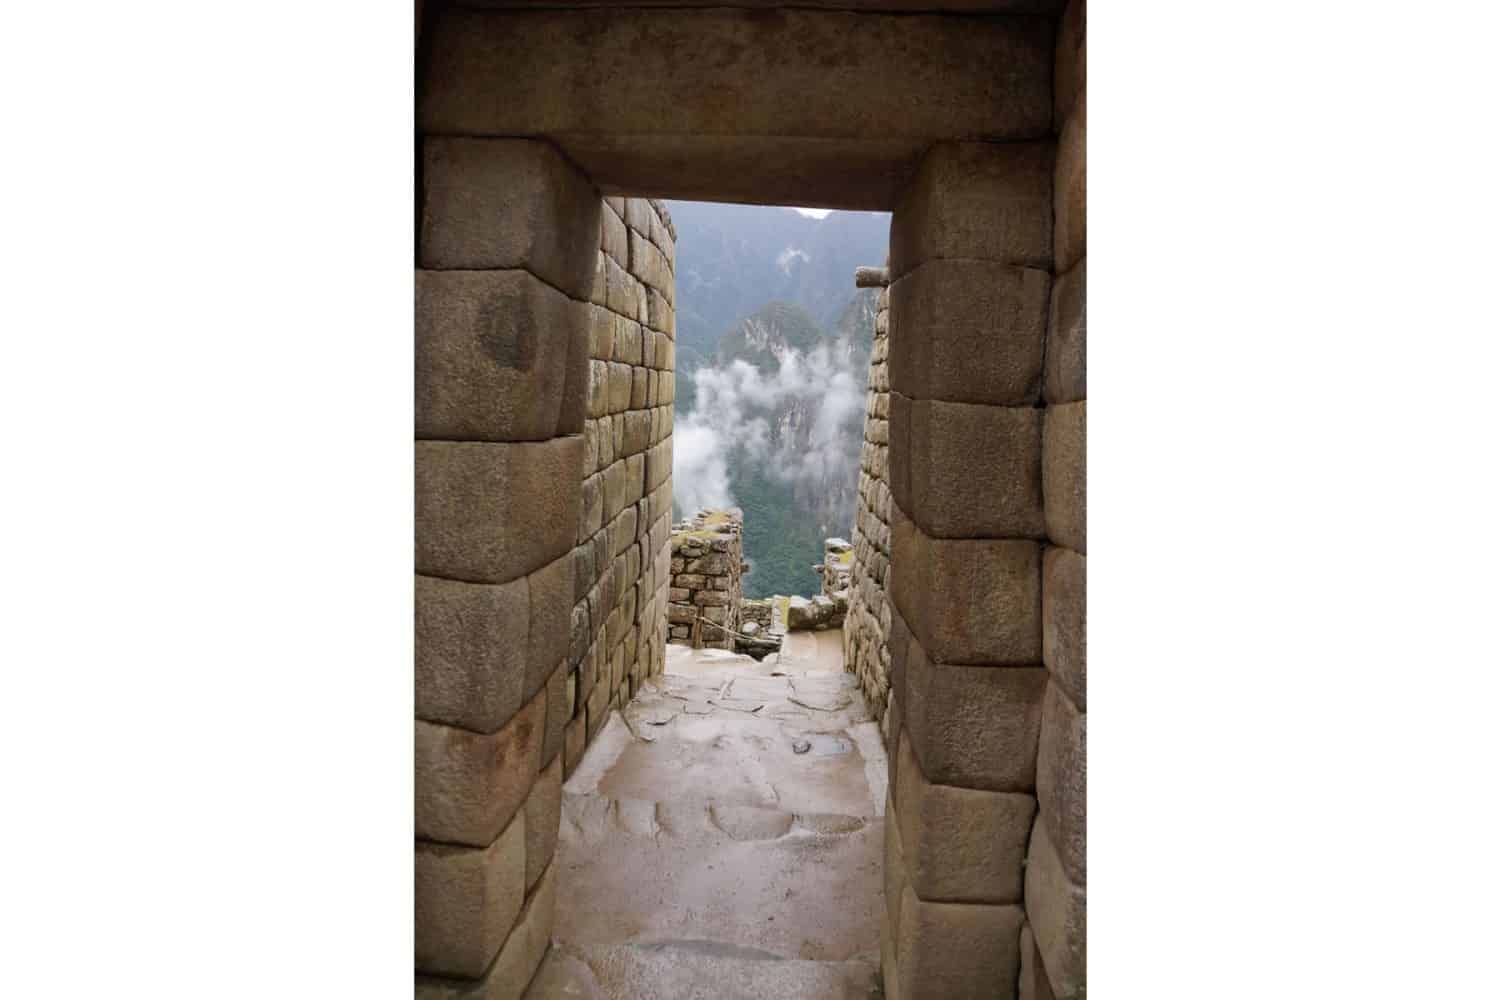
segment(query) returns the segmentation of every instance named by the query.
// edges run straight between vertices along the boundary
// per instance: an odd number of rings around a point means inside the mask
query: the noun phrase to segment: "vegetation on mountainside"
[[[825,536],[850,536],[856,500],[864,386],[872,341],[877,294],[873,289],[855,290],[852,281],[853,267],[884,261],[888,215],[836,212],[820,222],[786,210],[669,202],[678,231],[676,308],[677,332],[675,411],[680,422],[697,407],[694,372],[703,367],[723,368],[740,359],[750,364],[769,384],[789,351],[806,356],[822,346],[843,381],[842,399],[854,398],[853,411],[839,420],[837,435],[813,443],[821,409],[830,397],[829,386],[811,384],[762,407],[747,394],[739,400],[747,418],[766,420],[771,448],[754,455],[733,443],[743,436],[726,432],[723,450],[732,501],[744,511],[744,554],[752,568],[743,581],[745,597],[814,593],[820,584],[811,567],[822,562]],[[791,468],[800,460],[814,468]],[[674,518],[693,514],[679,509]]]
[[[742,579],[744,595],[750,598],[760,598],[778,594],[811,594],[819,588],[811,567],[821,561],[824,536],[815,520],[802,510],[794,497],[791,485],[776,479],[763,466],[735,466],[731,473],[731,488],[744,514],[743,547],[752,570]]]

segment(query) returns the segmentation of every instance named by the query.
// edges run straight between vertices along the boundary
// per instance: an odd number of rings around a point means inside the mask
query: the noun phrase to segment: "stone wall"
[[[1080,998],[1086,995],[1084,852],[1085,739],[1083,643],[1084,483],[1084,192],[1083,7],[1076,0],[1058,24],[1055,138],[1011,143],[950,142],[933,145],[900,197],[892,220],[889,309],[890,674],[891,801],[887,811],[883,964],[886,996]]]
[[[886,584],[890,558],[890,519],[891,495],[888,485],[890,380],[888,371],[889,277],[887,269],[862,269],[856,278],[859,285],[881,287],[867,381],[867,401],[850,569],[849,604],[843,635],[845,669],[855,674],[870,709],[880,723],[882,735],[889,747],[892,735],[889,727],[890,675],[890,648],[891,614]]]
[[[518,996],[549,946],[555,897],[554,865],[563,781],[608,712],[661,666],[670,511],[673,243],[670,220],[649,202],[602,197],[593,183],[546,141],[426,134],[421,144],[415,374],[415,961],[417,996]]]
[[[1086,346],[1085,2],[1072,0],[1061,21],[1055,64],[1055,111],[1059,136],[1053,187],[1054,269],[1043,371],[1042,484],[1047,545],[1043,553],[1041,602],[1042,654],[1047,679],[1041,708],[1036,785],[1039,812],[1028,847],[1025,887],[1027,926],[1022,932],[1022,998],[1083,997],[1086,991],[1086,469],[1085,446]]]
[[[622,708],[646,678],[662,671],[665,635],[671,514],[672,404],[674,396],[674,306],[675,230],[664,205],[648,199],[611,197],[603,199],[595,270],[590,295],[588,395],[579,521],[577,525],[570,658],[582,711],[574,714],[565,737],[565,775],[571,772],[613,708]]]
[[[741,621],[743,556],[742,543],[742,514],[737,511],[705,510],[675,527],[671,533],[670,590],[667,611],[668,641],[695,647],[709,647],[734,650]]]

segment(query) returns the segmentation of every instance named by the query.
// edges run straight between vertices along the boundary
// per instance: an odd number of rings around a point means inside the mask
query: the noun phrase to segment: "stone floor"
[[[878,998],[883,832],[887,766],[882,743],[852,676],[842,669],[841,636],[835,631],[789,634],[782,650],[761,662],[722,651],[668,645],[665,673],[649,682],[623,713],[613,714],[564,787],[557,908],[552,948],[527,993],[529,998],[716,998]]]

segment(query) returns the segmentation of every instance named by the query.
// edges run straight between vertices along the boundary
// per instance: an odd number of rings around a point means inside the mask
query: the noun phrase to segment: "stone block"
[[[525,696],[528,700],[547,683],[556,665],[566,658],[571,634],[571,613],[576,601],[586,595],[586,587],[575,590],[574,575],[575,563],[571,553],[527,576],[530,622],[527,637],[527,662]]]
[[[1086,401],[1047,407],[1043,427],[1043,489],[1047,533],[1052,541],[1086,555]]]
[[[907,880],[899,826],[897,808],[893,798],[894,786],[888,786],[885,817],[883,825],[883,893],[886,912],[885,922],[893,933],[899,933],[899,923],[901,892]]]
[[[647,321],[650,327],[666,335],[675,335],[675,312],[668,298],[654,288],[648,290],[648,306]]]
[[[1041,815],[1063,868],[1070,882],[1080,886],[1086,885],[1086,795],[1087,773],[1086,746],[1086,715],[1078,710],[1055,683],[1048,683],[1044,697],[1037,760],[1036,786]]]
[[[581,376],[588,348],[588,308],[524,271],[417,271],[416,276],[415,401],[416,437],[429,439],[501,441],[541,440],[582,431],[585,412],[587,380]],[[577,366],[580,377],[569,380],[568,373]]]
[[[643,338],[649,331],[643,330],[639,323],[632,320],[617,316],[615,320],[616,330],[614,360],[633,366],[640,365],[644,353]]]
[[[589,338],[591,359],[606,362],[613,358],[616,318],[607,308],[590,305],[590,331]]]
[[[596,261],[594,274],[589,296],[589,302],[596,306],[604,307],[607,303],[607,266],[610,261],[606,254],[601,250],[595,254]]]
[[[655,445],[647,454],[646,483],[653,491],[668,481],[671,475],[673,452],[671,441],[669,437]]]
[[[890,244],[890,273],[896,279],[929,260],[964,258],[993,261],[1052,270],[1052,190],[1055,150],[1051,140],[1021,143],[940,142],[929,148],[915,175],[902,192],[892,217]],[[895,327],[895,303],[893,294],[892,319]]]
[[[1071,270],[1055,279],[1052,290],[1044,380],[1044,399],[1050,404],[1079,401],[1086,398],[1086,258],[1082,258]]]
[[[565,732],[563,757],[564,765],[564,781],[571,777],[582,757],[587,745],[586,718],[586,709],[583,703],[586,697],[580,693],[580,703],[574,716],[567,726]]]
[[[415,585],[415,709],[417,717],[485,733],[494,732],[513,716],[525,700],[530,605],[526,578],[499,585],[475,584],[418,576]]]
[[[882,997],[886,1000],[907,1000],[901,992],[901,978],[896,958],[894,929],[890,921],[881,921],[881,974],[883,986]],[[899,909],[899,898],[896,905]]]
[[[1013,995],[1019,972],[1019,933],[1024,918],[1021,906],[926,902],[919,899],[908,885],[902,891],[899,933],[894,935],[899,995],[914,998],[932,997],[944,1000],[986,1000]]]
[[[675,238],[665,221],[659,217],[652,221],[650,238],[662,252],[670,269],[675,269]],[[658,215],[665,213],[665,206],[661,206]]]
[[[629,255],[629,245],[625,221],[607,206],[600,213],[601,226],[600,237],[600,248],[621,267],[628,267]]]
[[[522,908],[525,896],[526,852],[525,820],[518,814],[503,833],[481,849],[417,841],[415,855],[415,962],[418,972],[473,978],[482,976],[506,940]]]
[[[915,636],[909,643],[905,665],[902,717],[911,739],[912,748],[924,774],[932,783],[1000,792],[1032,792],[1034,787],[1042,702],[1048,672],[1042,667],[970,667],[933,663]],[[898,780],[903,780],[898,762]]]
[[[914,755],[907,732],[902,734],[899,745],[898,786],[895,794],[896,815],[886,817],[889,825],[894,819],[899,825],[907,880],[921,900],[972,903],[1019,903],[1022,898],[1023,868],[1036,802],[1031,795],[952,787],[928,782]]]
[[[554,761],[562,747],[565,727],[572,714],[570,701],[569,662],[565,659],[559,661],[546,684],[546,704],[545,727],[543,731],[539,759],[540,766],[544,769]]]
[[[649,433],[649,414],[645,409],[649,405],[648,392],[648,378],[649,370],[642,367],[637,366],[633,368],[630,404],[631,411],[639,413],[646,421],[645,426]]]
[[[644,452],[649,445],[650,412],[643,409],[634,409],[623,414],[624,420],[623,445],[626,456]],[[642,376],[641,381],[643,385],[646,370],[637,368],[636,372]]]
[[[549,947],[555,916],[557,881],[557,868],[550,866],[525,901],[521,913],[498,955],[480,980],[449,979],[417,975],[415,989],[416,1000],[520,1000],[540,965]]]
[[[609,366],[608,409],[611,414],[622,413],[630,408],[631,391],[633,382],[633,374],[631,366],[622,362],[611,362]]]
[[[614,462],[603,471],[603,516],[606,521],[612,520],[626,506],[628,491],[627,485],[628,467],[624,460]]]
[[[434,23],[418,121],[425,132],[470,135],[554,135],[570,157],[608,193],[659,187],[664,198],[705,198],[773,204],[810,203],[887,210],[895,189],[920,151],[941,137],[958,135],[1010,139],[1035,137],[1051,131],[1055,18],[946,15],[872,16],[845,11],[641,10],[623,18],[616,9],[587,11],[447,11]],[[998,67],[991,73],[955,72],[955,67]]]
[[[525,803],[525,882],[528,893],[536,885],[554,856],[558,841],[563,777],[563,757],[560,753],[541,771]]]
[[[1020,944],[1021,952],[1021,972],[1018,987],[1018,1000],[1056,1000],[1047,979],[1029,925],[1023,925]]]
[[[1069,882],[1043,821],[1035,822],[1029,848],[1025,882],[1026,913],[1050,986],[1059,1000],[1070,1000],[1086,997],[1086,890]]]
[[[586,413],[589,418],[604,418],[609,412],[609,373],[608,362],[599,360],[591,360],[586,395]]]
[[[1031,405],[1040,396],[1052,277],[1046,271],[993,261],[944,259],[924,263],[905,274],[892,288],[889,377],[892,389],[913,398],[1005,405]]]
[[[585,599],[597,580],[595,565],[595,543],[592,539],[574,548],[570,556],[573,566],[574,594],[574,603]]]
[[[593,474],[584,479],[581,485],[580,500],[580,514],[579,527],[574,541],[581,543],[592,537],[603,526],[603,480],[599,474]],[[590,467],[586,460],[585,469]]]
[[[1039,543],[1025,540],[997,539],[946,539],[929,537],[898,508],[892,508],[892,539],[891,596],[909,627],[936,661],[955,664],[1023,665],[1041,663],[1040,599],[1041,595],[1041,552]]]
[[[639,501],[645,493],[645,456],[642,452],[629,456],[625,459],[626,471],[624,485],[624,504],[633,504]]]
[[[626,198],[625,203],[625,217],[627,224],[639,234],[649,235],[654,217],[654,212],[648,200],[643,198]]]
[[[598,253],[602,201],[590,181],[549,143],[530,139],[428,136],[424,141],[420,263],[424,268],[464,270],[525,269],[576,300],[590,299]]]
[[[608,468],[615,460],[615,418],[611,416],[604,416],[597,421],[598,459],[596,468],[601,471]],[[607,375],[604,383],[607,387]],[[605,406],[607,406],[607,393]],[[606,512],[606,518],[610,515]]]
[[[637,505],[626,506],[610,525],[609,550],[612,557],[618,557],[636,541],[639,517]]]
[[[1067,548],[1049,547],[1044,556],[1042,606],[1043,636],[1043,659],[1056,683],[1061,686],[1073,703],[1086,713],[1086,557]]]
[[[1041,480],[1041,443],[1042,411],[1034,407],[989,406],[920,399],[908,401],[897,393],[893,398],[891,457],[894,469],[893,479],[910,479],[904,491],[912,520],[928,535],[937,538],[1045,538]]]
[[[587,654],[593,632],[588,602],[584,600],[574,606],[570,627],[569,665],[577,669]]]
[[[1078,98],[1086,90],[1086,0],[1072,0],[1066,6],[1058,25],[1054,64],[1054,126],[1059,132]]]
[[[1058,141],[1055,183],[1055,232],[1054,236],[1056,268],[1059,273],[1070,270],[1086,253],[1086,95],[1080,95],[1074,108],[1061,129]]]
[[[546,694],[538,694],[496,733],[483,734],[417,720],[415,724],[415,828],[417,837],[443,842],[481,846],[489,845],[521,807],[538,772],[546,708]]]
[[[635,281],[626,269],[604,254],[603,261],[605,284],[605,303],[610,311],[620,316],[633,318],[635,314]]]
[[[636,232],[630,232],[630,271],[649,287],[657,289],[667,289],[672,282],[670,273],[666,267],[665,260],[660,251],[646,236]]]
[[[524,579],[501,585],[476,584],[419,576],[416,582],[416,713],[421,718],[486,733],[499,729],[546,680],[545,666],[567,655],[571,578],[570,557],[563,557]]]
[[[533,571],[562,556],[572,547],[578,520],[583,436],[574,435],[545,442],[507,443],[416,441],[415,478],[416,571],[421,574],[475,582],[502,583]]]

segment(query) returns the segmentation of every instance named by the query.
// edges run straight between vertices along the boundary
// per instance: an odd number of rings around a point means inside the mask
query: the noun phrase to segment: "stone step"
[[[524,996],[530,1000],[760,1000],[815,998],[822,1000],[870,1000],[881,997],[878,954],[842,961],[788,959],[769,952],[711,941],[682,939],[624,945],[584,946],[555,942]]]

